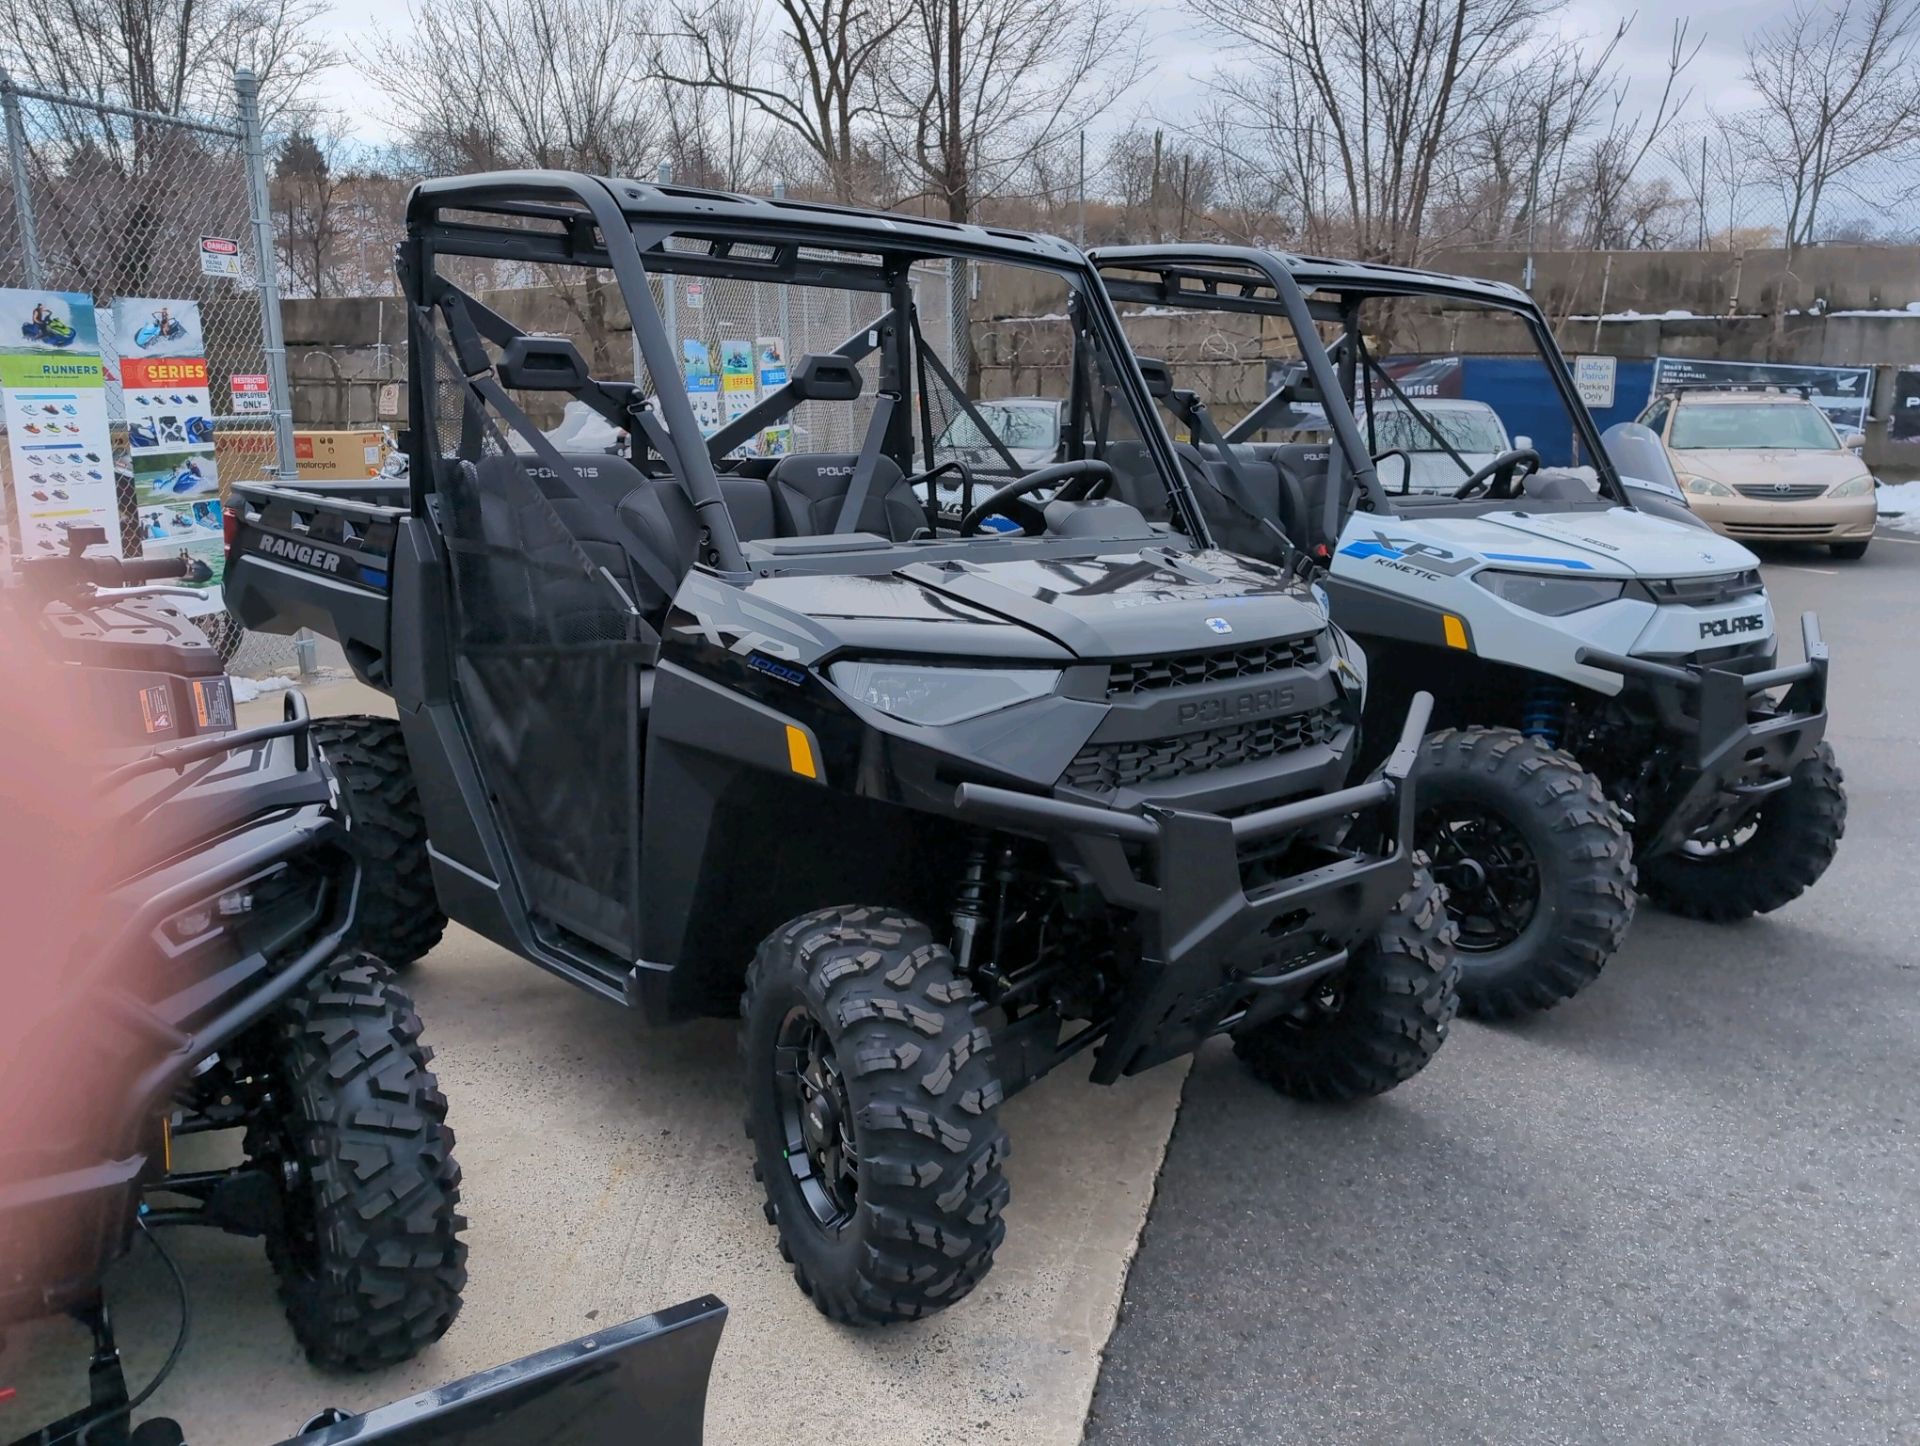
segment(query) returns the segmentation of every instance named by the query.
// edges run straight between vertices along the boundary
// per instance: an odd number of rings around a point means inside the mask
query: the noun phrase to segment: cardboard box
[[[311,480],[346,480],[378,476],[384,457],[385,437],[381,431],[333,431],[297,430],[294,435],[297,476]],[[263,480],[275,458],[274,435],[270,429],[221,429],[216,434],[216,462],[223,482]]]
[[[295,464],[299,477],[313,480],[367,478],[378,476],[384,455],[384,434],[377,431],[297,431],[294,435]]]

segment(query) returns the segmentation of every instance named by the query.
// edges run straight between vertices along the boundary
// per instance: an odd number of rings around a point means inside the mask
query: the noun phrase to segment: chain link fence
[[[17,87],[0,71],[0,102],[5,112],[9,174],[0,190],[0,285],[91,294],[97,311],[124,552],[136,557],[150,537],[170,530],[169,514],[138,501],[128,432],[129,406],[122,388],[115,307],[143,302],[194,303],[199,311],[207,366],[216,462],[223,496],[233,480],[269,475],[290,459],[291,436],[263,154],[252,76],[237,74],[231,115],[207,117],[158,114]],[[240,632],[221,611],[202,622],[230,654],[232,671],[259,673],[294,663],[290,638]],[[231,383],[235,375],[268,376],[270,412],[233,415]],[[202,237],[234,242],[239,276],[208,276],[202,266]]]

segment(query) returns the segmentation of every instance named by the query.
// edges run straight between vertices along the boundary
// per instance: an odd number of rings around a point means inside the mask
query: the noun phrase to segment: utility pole
[[[1076,239],[1078,245],[1084,248],[1086,243],[1086,133],[1083,127],[1078,134],[1078,214]]]

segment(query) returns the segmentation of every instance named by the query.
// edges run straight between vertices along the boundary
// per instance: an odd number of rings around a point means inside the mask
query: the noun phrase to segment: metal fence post
[[[27,150],[18,99],[10,75],[4,68],[0,68],[0,109],[4,109],[4,120],[14,198],[22,235],[27,285],[34,288],[44,286],[44,280],[32,202]]]
[[[258,104],[258,81],[253,71],[243,67],[234,71],[255,247],[265,357],[275,432],[277,472],[287,477],[295,474],[290,387],[278,288],[270,196],[266,178],[264,142]]]

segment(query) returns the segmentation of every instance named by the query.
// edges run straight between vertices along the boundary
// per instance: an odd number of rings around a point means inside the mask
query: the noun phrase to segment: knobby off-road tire
[[[444,1099],[428,1066],[432,1051],[420,1043],[421,1021],[386,967],[366,955],[345,955],[294,994],[266,1026],[273,1099],[269,1116],[250,1121],[247,1149],[279,1186],[280,1222],[266,1237],[289,1323],[311,1361],[325,1368],[368,1370],[405,1361],[445,1333],[459,1311],[466,1276],[465,1219],[457,1212],[460,1178]]]
[[[784,925],[761,943],[747,976],[741,1038],[747,1097],[746,1126],[766,1196],[765,1211],[800,1287],[826,1316],[850,1325],[877,1325],[923,1317],[959,1302],[985,1277],[1004,1234],[1006,1136],[996,1118],[1002,1095],[988,1033],[971,1015],[973,991],[925,924],[882,908],[847,906],[812,912]],[[853,1163],[835,1149],[816,1159],[805,1133],[810,1120],[820,1138],[851,1140]],[[811,1094],[797,1083],[804,1073],[829,1086]]]
[[[1511,729],[1477,727],[1436,732],[1425,738],[1416,774],[1416,844],[1431,857],[1436,875],[1448,890],[1449,910],[1459,929],[1461,1011],[1473,1017],[1501,1019],[1550,1008],[1578,994],[1598,977],[1625,937],[1637,901],[1631,839],[1619,812],[1596,780],[1569,755]],[[1516,924],[1488,912],[1491,890],[1477,884],[1505,869],[1505,886],[1532,894],[1524,921]],[[1519,883],[1510,860],[1518,857],[1527,883]]]
[[[418,960],[440,941],[447,921],[437,902],[427,848],[427,833],[410,764],[397,720],[358,715],[315,720],[313,737],[339,781],[352,835],[362,859],[360,906],[349,943],[373,953],[397,970]]]
[[[1317,1102],[1345,1101],[1384,1093],[1421,1071],[1443,1044],[1457,1007],[1458,968],[1452,946],[1453,926],[1444,909],[1444,891],[1436,884],[1422,856],[1416,855],[1413,883],[1370,943],[1354,950],[1347,966],[1291,1012],[1235,1036],[1235,1051],[1256,1076],[1286,1096]]]
[[[1646,894],[1661,906],[1683,916],[1721,924],[1773,911],[1797,897],[1821,877],[1833,861],[1846,824],[1847,806],[1843,775],[1830,746],[1824,743],[1793,769],[1791,786],[1763,799],[1753,834],[1735,846],[1704,856],[1675,851],[1647,861],[1641,871]]]

